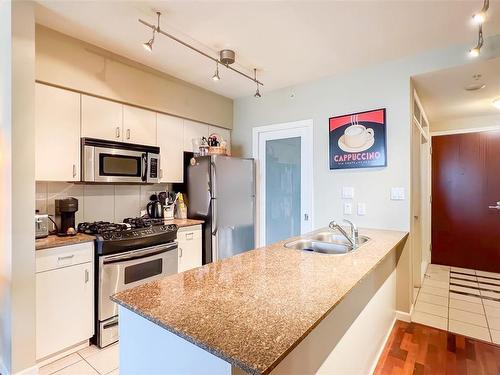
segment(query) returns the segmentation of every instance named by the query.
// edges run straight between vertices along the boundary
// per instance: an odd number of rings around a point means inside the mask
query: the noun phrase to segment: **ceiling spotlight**
[[[153,36],[148,42],[144,43],[143,42],[143,46],[148,52],[152,52],[154,40],[155,35],[155,31],[153,31]]]
[[[256,91],[254,95],[255,98],[261,98],[261,95],[259,89],[259,83],[257,79],[256,72],[256,68],[254,68],[254,81],[256,84]]]
[[[492,101],[493,106],[494,106],[498,109],[500,110],[500,98],[497,98]]]
[[[212,80],[215,81],[219,81],[220,79],[218,67],[218,62],[216,62],[216,70],[213,76],[212,75]]]
[[[472,17],[472,22],[479,25],[484,23],[486,19],[486,13],[489,8],[489,0],[484,0],[483,7],[479,12],[475,13]]]
[[[143,42],[143,46],[148,52],[152,52],[155,39],[155,34],[157,31],[160,32],[160,20],[161,12],[156,12],[157,16],[157,25],[156,27],[152,26],[153,32],[152,37],[148,42],[144,43]]]
[[[483,40],[482,25],[479,25],[478,41],[476,46],[473,48],[469,50],[469,56],[473,58],[478,57],[480,54],[481,47],[483,46]]]

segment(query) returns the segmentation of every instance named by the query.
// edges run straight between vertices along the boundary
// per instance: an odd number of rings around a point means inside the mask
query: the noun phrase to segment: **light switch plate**
[[[364,203],[358,203],[357,208],[357,212],[358,216],[362,216],[366,215],[366,204]]]
[[[352,187],[342,187],[342,198],[345,199],[353,199],[354,197],[354,188]]]
[[[352,203],[348,202],[345,202],[344,205],[344,214],[348,215],[352,215]]]
[[[404,200],[405,198],[405,189],[402,187],[392,187],[391,190],[391,200]]]

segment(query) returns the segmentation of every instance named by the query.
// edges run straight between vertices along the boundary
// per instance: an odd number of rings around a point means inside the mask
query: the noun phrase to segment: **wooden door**
[[[500,200],[500,131],[485,132],[440,136],[432,137],[432,263],[496,272],[500,272],[500,209],[488,208]]]
[[[157,142],[157,134],[156,113],[154,112],[126,105],[123,105],[123,141],[129,143],[155,146]]]
[[[123,105],[119,103],[114,102],[86,95],[82,95],[81,124],[82,137],[87,137],[115,141],[120,141],[124,140],[123,134]]]
[[[35,95],[35,149],[36,159],[35,168],[37,181],[80,181],[80,94],[74,92],[36,83]]]
[[[160,155],[161,159],[160,164],[160,182],[179,183],[183,183],[183,177],[184,166],[183,157],[183,120],[180,118],[161,114],[157,114],[157,144],[160,148]]]

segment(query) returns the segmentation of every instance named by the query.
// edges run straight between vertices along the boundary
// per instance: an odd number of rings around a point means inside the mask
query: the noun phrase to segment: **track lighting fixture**
[[[219,81],[220,79],[218,67],[219,63],[217,61],[216,64],[216,70],[213,76],[212,75],[212,80],[215,81]]]
[[[148,52],[152,52],[154,40],[155,40],[155,30],[153,30],[153,34],[151,39],[147,42],[143,44],[143,46]]]
[[[152,51],[153,46],[156,34],[161,34],[199,54],[215,62],[216,62],[216,69],[215,74],[211,77],[215,81],[220,80],[219,71],[219,64],[223,66],[227,69],[237,73],[242,76],[254,82],[258,86],[254,97],[261,97],[259,90],[260,86],[265,85],[256,78],[256,69],[254,69],[254,77],[252,77],[248,74],[231,66],[235,61],[235,51],[228,49],[226,49],[219,51],[219,56],[216,58],[205,52],[169,33],[163,30],[160,30],[160,18],[161,14],[160,12],[156,12],[158,18],[157,25],[155,25],[140,19],[138,21],[153,30],[153,37],[147,42],[143,44],[144,48],[148,51]]]
[[[259,89],[259,82],[257,80],[256,74],[256,70],[254,67],[254,80],[256,83],[256,91],[254,95],[255,98],[261,98],[261,95]]]
[[[489,0],[484,0],[483,6],[481,10],[473,15],[472,18],[473,23],[476,24],[482,24],[485,22],[486,18],[486,13],[489,8]]]
[[[482,25],[479,25],[478,41],[475,47],[469,50],[469,56],[473,58],[478,57],[480,54],[481,48],[483,45],[484,39],[483,41]]]
[[[157,26],[152,28],[153,32],[152,34],[152,38],[148,41],[149,42],[143,43],[143,47],[149,52],[152,52],[153,46],[155,40],[155,36],[156,32],[160,32],[160,18],[161,14],[160,12],[156,12],[157,16]]]

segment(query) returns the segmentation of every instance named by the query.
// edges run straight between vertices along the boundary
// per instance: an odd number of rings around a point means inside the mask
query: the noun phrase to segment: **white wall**
[[[245,156],[252,156],[252,127],[313,118],[314,126],[314,223],[316,227],[325,226],[332,219],[343,218],[342,201],[340,194],[342,186],[351,186],[355,188],[355,202],[366,202],[367,216],[349,215],[360,226],[408,230],[410,211],[409,197],[410,171],[410,76],[462,64],[469,62],[466,52],[469,46],[461,45],[383,64],[271,92],[264,92],[261,99],[250,97],[235,100],[232,140],[233,153]],[[387,118],[388,164],[386,168],[329,171],[328,163],[328,119],[332,116],[373,109],[387,107]],[[487,58],[499,53],[500,36],[486,40],[482,58]],[[394,186],[405,187],[406,201],[390,201],[390,189]]]
[[[1,253],[0,259],[1,275],[4,285],[1,300],[1,358],[7,373],[16,373],[35,365],[35,257],[33,215],[35,207],[34,102],[35,56],[35,26],[33,2],[1,2],[1,46],[8,51],[2,50],[2,74],[1,95],[2,99],[1,156],[1,170],[2,176],[0,200],[1,217],[0,221]]]
[[[432,133],[453,132],[462,132],[471,130],[484,129],[489,129],[500,128],[500,114],[496,115],[477,116],[454,118],[456,119],[449,119],[440,121],[432,122],[430,126],[430,130]]]

